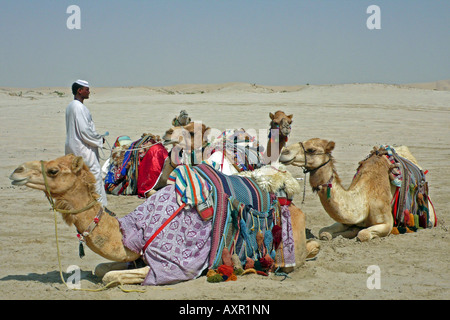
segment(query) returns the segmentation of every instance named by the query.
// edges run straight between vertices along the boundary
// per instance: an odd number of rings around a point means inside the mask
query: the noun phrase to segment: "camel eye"
[[[54,176],[58,174],[59,170],[56,168],[51,168],[47,170],[47,174],[50,176]]]
[[[314,154],[316,150],[311,148],[310,148],[305,151],[309,154]]]

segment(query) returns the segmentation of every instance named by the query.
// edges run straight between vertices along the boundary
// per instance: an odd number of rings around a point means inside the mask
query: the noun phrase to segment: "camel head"
[[[175,117],[172,122],[172,125],[175,126],[184,126],[190,123],[191,121],[191,119],[186,111],[187,110],[181,110],[179,116]]]
[[[269,113],[269,118],[270,116],[271,121],[270,125],[271,129],[279,129],[280,131],[280,135],[282,135],[285,137],[289,136],[289,135],[291,131],[291,127],[293,115],[292,114],[288,116],[282,111],[278,111],[274,113],[276,114]]]
[[[205,145],[207,141],[207,134],[205,134],[210,128],[204,124],[200,122],[191,122],[184,126],[172,127],[166,131],[163,137],[165,144],[170,144],[179,145],[182,149],[191,151],[197,148],[201,147]]]
[[[279,160],[282,163],[286,165],[292,165],[302,167],[309,171],[311,171],[323,165],[331,159],[331,154],[336,144],[332,141],[317,138],[313,138],[306,141],[293,144],[284,148],[281,153]]]
[[[12,185],[19,186],[25,186],[46,192],[44,177],[42,173],[42,163],[47,179],[47,184],[52,197],[56,199],[62,198],[66,194],[77,189],[81,182],[85,184],[91,185],[90,190],[92,194],[95,189],[95,178],[89,170],[81,157],[77,157],[71,154],[49,161],[42,162],[38,161],[27,162],[17,167],[9,177],[12,181]]]

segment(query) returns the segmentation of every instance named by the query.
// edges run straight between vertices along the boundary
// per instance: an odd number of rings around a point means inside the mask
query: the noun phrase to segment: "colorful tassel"
[[[247,257],[246,259],[246,263],[244,268],[245,270],[248,269],[253,269],[254,267],[254,262],[251,258]]]
[[[224,247],[222,253],[222,258],[223,264],[228,266],[233,267],[232,257],[228,249],[229,248]]]
[[[82,258],[85,256],[84,248],[83,243],[82,241],[79,241],[79,257]]]
[[[224,281],[222,276],[221,275],[216,273],[215,275],[208,277],[207,276],[207,281],[211,283],[215,283]]]
[[[274,245],[274,249],[276,250],[281,242],[282,238],[282,229],[280,226],[276,225],[272,228],[273,241]]]
[[[274,261],[267,253],[263,258],[259,259],[259,261],[261,265],[262,268],[266,270],[270,270],[274,264]]]
[[[264,234],[259,230],[256,236],[256,240],[259,251],[262,253],[264,252]]]
[[[233,265],[235,271],[239,269],[243,269],[242,264],[239,257],[235,252],[231,257]]]
[[[226,265],[220,265],[217,270],[218,273],[225,276],[230,277],[233,273],[234,270],[233,267]]]

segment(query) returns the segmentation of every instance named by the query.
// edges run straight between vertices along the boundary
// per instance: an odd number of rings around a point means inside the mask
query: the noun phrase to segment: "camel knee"
[[[311,259],[313,258],[319,253],[320,249],[320,243],[314,240],[308,240],[306,244],[306,250],[307,254],[306,259]]]
[[[327,231],[320,230],[319,235],[319,239],[322,240],[328,241],[332,240],[333,237],[331,233]]]

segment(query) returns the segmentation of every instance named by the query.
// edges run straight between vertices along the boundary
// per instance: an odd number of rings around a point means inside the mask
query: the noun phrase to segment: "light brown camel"
[[[183,150],[189,150],[189,153],[196,145],[205,146],[207,137],[205,133],[209,128],[202,124],[194,122],[189,122],[188,125],[172,127],[166,131],[162,138],[165,146],[174,145],[169,151],[169,157],[167,157],[164,163],[160,178],[154,188],[147,193],[146,196],[150,196],[157,192],[160,189],[167,185],[167,181],[170,175],[177,165],[195,161],[192,159],[185,159]],[[202,159],[196,159],[196,163],[200,163]]]
[[[278,158],[280,154],[282,149],[286,146],[287,141],[291,131],[291,127],[293,115],[292,114],[288,116],[284,112],[279,110],[274,113],[276,114],[268,113],[271,120],[270,125],[270,130],[265,156],[266,154],[266,163],[275,162]],[[274,154],[271,153],[274,152]]]
[[[54,206],[56,210],[61,212],[64,221],[69,225],[74,225],[79,232],[83,234],[86,230],[90,230],[89,234],[84,235],[86,244],[91,250],[105,258],[119,263],[100,264],[95,271],[96,276],[103,277],[104,284],[113,281],[123,284],[131,284],[142,283],[149,271],[150,266],[132,270],[111,271],[109,270],[126,269],[124,262],[131,262],[139,258],[140,254],[134,252],[123,245],[122,236],[117,219],[103,212],[100,204],[95,201],[98,197],[95,191],[95,178],[84,163],[83,158],[72,155],[67,155],[51,161],[36,161],[24,163],[14,170],[10,177],[13,185],[24,186],[43,191],[47,194],[43,172],[46,177],[48,189],[55,202]],[[304,214],[293,206],[291,213],[292,217],[293,236],[295,241],[295,251],[297,265],[301,265],[309,252],[312,256],[318,253],[319,247],[317,243],[308,243],[308,249],[305,237],[305,223]],[[98,218],[95,228],[91,230],[92,224],[96,217]]]
[[[394,224],[391,206],[391,202],[395,189],[390,182],[390,173],[392,166],[385,156],[374,154],[361,163],[357,173],[348,189],[343,188],[335,167],[332,152],[335,146],[335,142],[316,138],[291,145],[283,150],[280,157],[280,163],[303,167],[310,173],[310,186],[316,191],[325,210],[336,223],[320,230],[319,235],[321,239],[331,239],[339,235],[349,238],[357,237],[360,241],[366,241],[376,237],[383,237],[390,234]],[[397,153],[417,164],[417,162],[406,147],[396,148]],[[430,215],[430,221],[434,226],[434,209],[430,206],[433,211]]]

